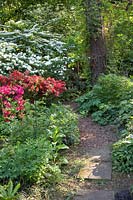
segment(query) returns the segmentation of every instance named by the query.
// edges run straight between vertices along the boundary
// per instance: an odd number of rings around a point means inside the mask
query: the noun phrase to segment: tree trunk
[[[96,39],[92,37],[90,39],[90,60],[91,76],[91,80],[93,86],[96,82],[100,74],[104,73],[106,69],[106,54],[105,43],[104,39],[102,35],[99,35]]]
[[[96,82],[100,74],[105,72],[106,66],[106,51],[104,33],[102,24],[101,11],[101,4],[99,0],[86,0],[85,3],[85,8],[87,23],[87,27],[89,34],[88,34],[89,50],[90,63],[91,75],[91,82],[93,86]]]

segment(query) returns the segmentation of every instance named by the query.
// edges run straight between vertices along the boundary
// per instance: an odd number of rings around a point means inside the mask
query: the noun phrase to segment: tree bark
[[[87,23],[87,27],[89,34],[88,33],[89,51],[90,62],[91,76],[91,82],[93,86],[96,82],[100,74],[104,73],[106,69],[106,48],[104,34],[102,23],[101,12],[101,4],[99,0],[86,0],[85,3],[85,10]]]
[[[93,86],[96,82],[98,78],[101,74],[105,72],[106,68],[106,51],[104,37],[100,34],[97,38],[91,37],[90,40],[90,60],[91,76],[91,82]]]

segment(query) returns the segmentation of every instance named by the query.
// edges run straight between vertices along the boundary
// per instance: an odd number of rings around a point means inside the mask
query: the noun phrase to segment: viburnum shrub
[[[44,96],[48,96],[51,95],[55,97],[60,95],[66,89],[65,86],[65,82],[64,82],[60,80],[56,80],[53,78],[48,77],[50,78],[45,79],[41,76],[34,75],[30,75],[28,71],[27,70],[24,74],[16,70],[15,70],[8,75],[10,76],[6,76],[0,75],[0,93],[1,107],[1,111],[3,115],[4,118],[14,117],[18,112],[21,117],[22,112],[23,114],[25,100],[28,99],[33,103],[34,103],[34,99],[40,99]]]

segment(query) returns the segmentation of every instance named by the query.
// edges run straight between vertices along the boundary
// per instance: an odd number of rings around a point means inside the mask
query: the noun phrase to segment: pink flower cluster
[[[66,90],[65,84],[64,82],[59,80],[55,80],[54,78],[50,78],[44,79],[43,77],[35,75],[30,76],[28,71],[27,70],[24,74],[16,70],[11,73],[10,73],[8,77],[0,75],[0,94],[1,110],[5,119],[13,118],[16,114],[22,115],[22,114],[24,110],[24,105],[25,101],[27,98],[31,100],[32,103],[34,101],[33,97],[42,98],[43,95],[49,95],[51,94],[55,96],[59,96],[60,94]]]
[[[9,83],[7,84],[17,84],[21,85],[24,89],[25,90],[25,94],[29,95],[28,97],[28,99],[30,95],[36,95],[40,96],[46,94],[53,94],[55,96],[59,96],[62,92],[66,90],[65,84],[66,83],[60,80],[55,80],[55,79],[50,77],[46,79],[45,79],[41,76],[33,75],[29,75],[29,72],[27,71],[24,73],[18,72],[20,71],[14,70],[9,76],[8,80],[5,81]]]
[[[16,112],[21,112],[19,113],[23,112],[24,106],[24,102],[25,102],[23,98],[24,91],[23,87],[22,87],[19,85],[14,86],[10,85],[5,85],[0,87],[0,93],[1,107],[3,115],[3,116],[5,119],[12,118],[16,115]],[[15,110],[12,109],[15,108]]]

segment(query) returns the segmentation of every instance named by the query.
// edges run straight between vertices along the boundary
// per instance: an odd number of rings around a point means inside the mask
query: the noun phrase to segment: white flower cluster
[[[64,42],[60,41],[60,37],[54,36],[47,32],[40,32],[37,30],[33,29],[31,30],[27,30],[22,32],[18,31],[14,32],[5,32],[1,31],[0,34],[0,73],[3,74],[7,73],[8,71],[16,69],[21,71],[28,70],[32,73],[37,73],[44,76],[48,77],[49,76],[59,78],[64,78],[66,70],[67,70],[67,65],[74,61],[69,57],[67,55],[68,51]]]

